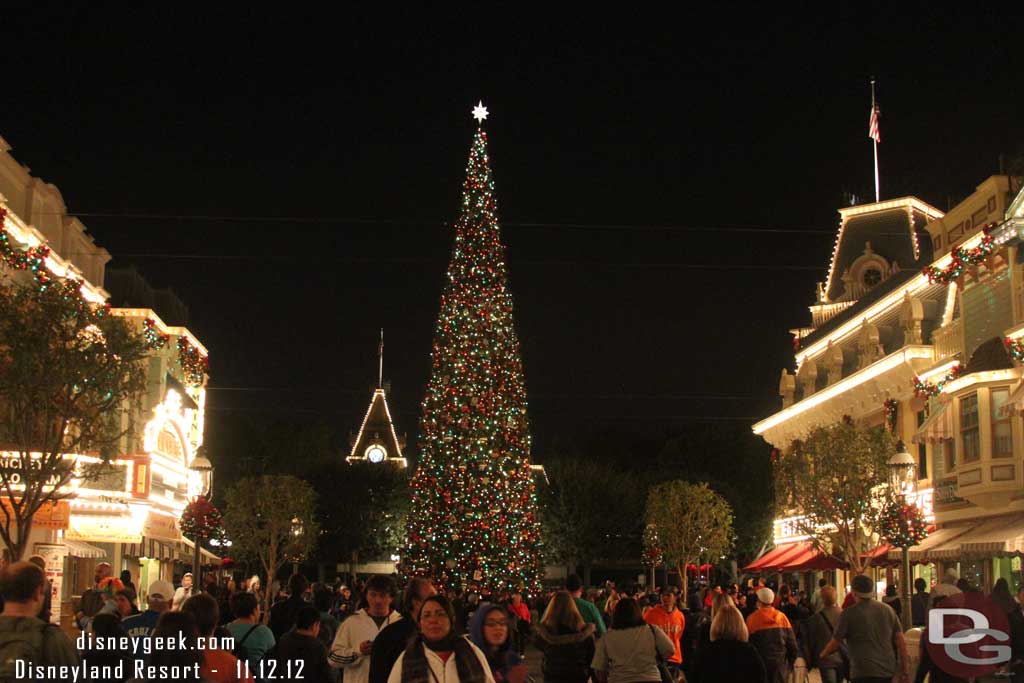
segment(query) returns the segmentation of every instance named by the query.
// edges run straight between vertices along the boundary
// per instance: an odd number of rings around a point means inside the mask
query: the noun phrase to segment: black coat
[[[272,606],[268,626],[272,631],[276,641],[280,640],[284,635],[294,627],[296,618],[299,610],[303,607],[309,604],[303,600],[301,596],[293,596]]]
[[[393,667],[398,658],[405,649],[410,639],[416,635],[417,631],[416,623],[411,619],[405,617],[383,628],[374,640],[371,655],[369,676],[368,683],[386,683]]]
[[[718,683],[729,681],[748,683],[767,683],[767,674],[763,661],[754,647],[745,642],[726,640],[719,640],[709,643],[697,656],[688,679],[689,683]]]
[[[585,683],[590,675],[590,667],[596,650],[594,634],[596,627],[592,624],[586,624],[583,630],[578,632],[564,631],[552,632],[542,623],[536,627],[535,645],[543,652],[542,670],[544,683]]]

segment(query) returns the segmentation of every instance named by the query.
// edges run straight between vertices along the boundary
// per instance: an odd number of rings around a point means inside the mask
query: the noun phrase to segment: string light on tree
[[[532,471],[529,464],[530,440],[525,386],[519,342],[513,324],[513,310],[487,148],[487,136],[482,127],[476,130],[469,157],[460,213],[433,343],[431,375],[422,407],[420,464],[411,482],[412,505],[403,570],[409,575],[429,576],[445,585],[477,584],[490,590],[539,589],[542,571],[539,523]],[[488,114],[481,102],[472,113],[481,124]]]
[[[928,535],[928,525],[923,512],[918,506],[906,503],[900,499],[886,503],[879,517],[879,535],[885,542],[894,547],[901,548],[907,548],[920,544]]]

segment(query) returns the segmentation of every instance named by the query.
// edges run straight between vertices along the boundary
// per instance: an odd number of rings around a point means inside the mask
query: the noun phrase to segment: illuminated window
[[[972,462],[980,459],[980,440],[978,418],[978,405],[977,394],[971,394],[960,399],[960,429],[963,446],[963,462]]]
[[[992,389],[991,394],[992,455],[993,458],[1012,457],[1012,431],[1010,417],[1001,414],[1009,399],[1009,388],[1002,389]]]

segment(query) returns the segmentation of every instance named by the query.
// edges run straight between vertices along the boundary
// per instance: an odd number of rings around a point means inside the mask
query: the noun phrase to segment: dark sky
[[[473,127],[470,111],[479,98],[489,107],[488,131],[535,430],[541,450],[558,436],[590,433],[608,427],[650,435],[722,418],[741,430],[774,407],[779,371],[792,362],[789,328],[805,324],[815,282],[824,278],[844,190],[868,199],[872,181],[868,77],[880,79],[882,197],[915,194],[943,209],[997,169],[999,155],[1022,150],[1024,126],[1017,16],[998,15],[987,5],[961,17],[940,13],[935,5],[888,4],[825,15],[756,14],[739,5],[721,5],[715,14],[669,17],[621,7],[613,14],[558,18],[478,5],[453,17],[385,17],[374,19],[272,10],[161,9],[111,13],[95,8],[9,11],[2,20],[6,51],[0,132],[33,173],[56,185],[119,266],[135,262],[154,286],[171,286],[191,308],[191,327],[212,351],[210,425],[221,416],[250,414],[326,420],[342,434],[358,427],[375,377],[377,329],[386,328],[386,371],[399,430],[414,434],[429,366],[429,349]]]

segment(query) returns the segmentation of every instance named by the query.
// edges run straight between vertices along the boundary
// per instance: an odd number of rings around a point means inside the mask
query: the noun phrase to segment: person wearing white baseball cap
[[[791,669],[798,656],[796,638],[791,624],[786,615],[774,608],[775,592],[768,587],[762,587],[755,591],[759,608],[747,617],[746,624],[749,635],[749,642],[758,652],[764,662],[769,683],[786,683]]]
[[[157,580],[150,583],[147,592],[147,609],[139,614],[124,619],[121,624],[128,636],[139,638],[146,638],[150,637],[160,615],[169,609],[175,590],[172,584],[163,580]]]
[[[853,682],[891,681],[895,675],[901,683],[909,681],[907,649],[899,619],[894,610],[885,604],[878,601],[873,580],[865,575],[856,575],[850,585],[858,601],[841,613],[832,638],[821,652],[820,658],[824,658],[839,650],[842,643],[846,642],[850,663],[850,677]]]

